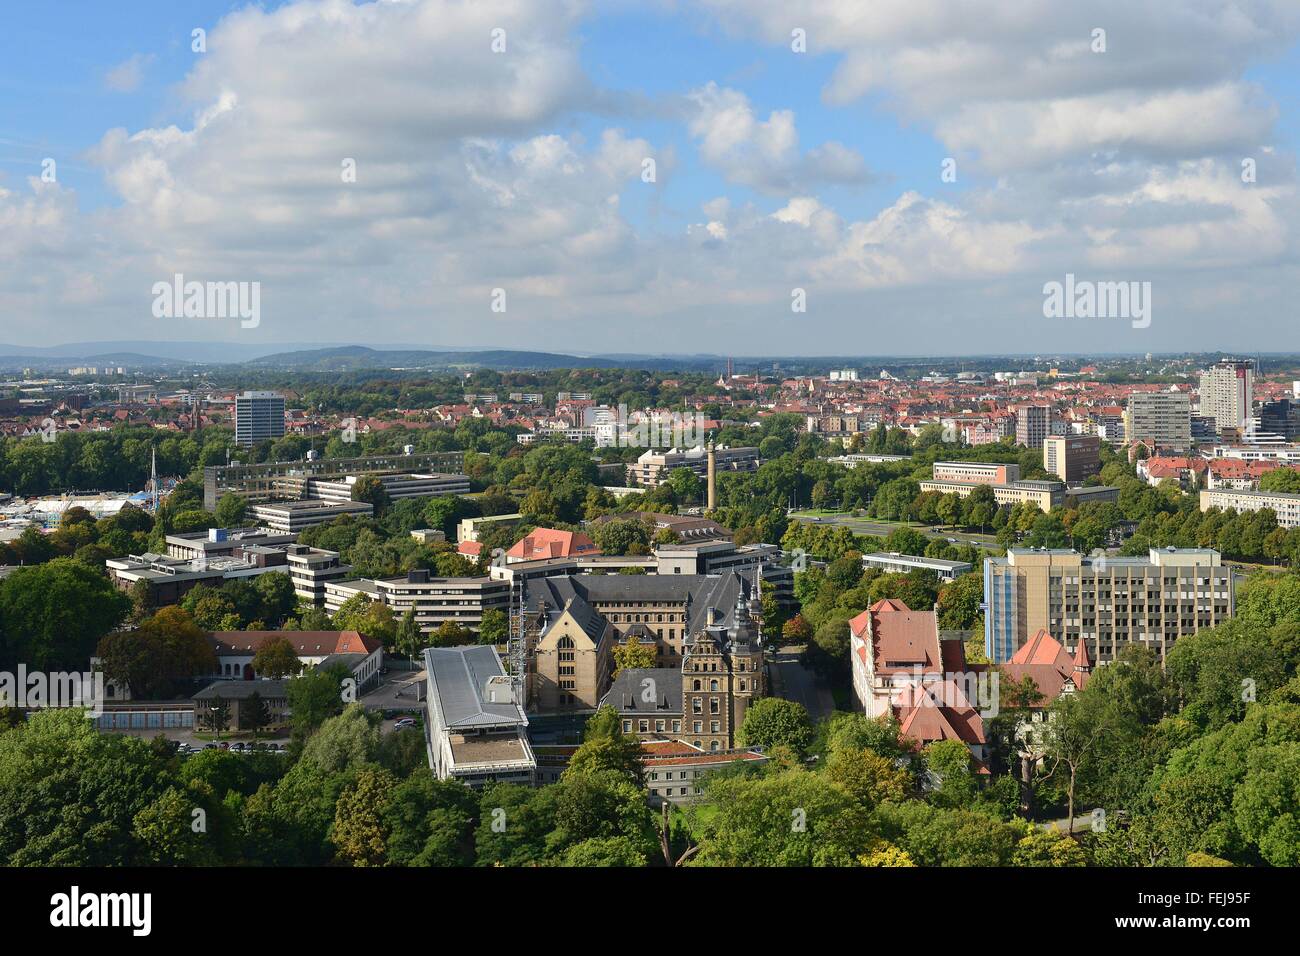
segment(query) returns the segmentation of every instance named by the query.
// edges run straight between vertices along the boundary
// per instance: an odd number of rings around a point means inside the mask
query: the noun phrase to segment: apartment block
[[[1252,421],[1254,363],[1249,361],[1222,361],[1201,372],[1199,394],[1199,413],[1213,417],[1220,432],[1227,430],[1245,431]]]
[[[1048,405],[1023,404],[1016,407],[1016,443],[1031,449],[1041,449],[1045,439],[1053,433],[1053,408]]]
[[[1080,435],[1050,436],[1043,441],[1044,470],[1055,475],[1068,484],[1078,483],[1100,471],[1100,439],[1094,436]]]
[[[1231,510],[1244,513],[1269,508],[1276,513],[1278,526],[1287,529],[1300,527],[1300,494],[1220,488],[1200,491],[1200,510],[1204,512],[1216,507],[1222,510]]]
[[[993,663],[1007,662],[1028,639],[1043,628],[1066,645],[1086,644],[1090,660],[1099,663],[1111,662],[1127,644],[1147,646],[1162,657],[1178,637],[1216,626],[1231,617],[1235,609],[1233,572],[1212,549],[1152,549],[1147,557],[1084,557],[1072,550],[1011,548],[1006,557],[985,559],[984,576],[986,654]]]

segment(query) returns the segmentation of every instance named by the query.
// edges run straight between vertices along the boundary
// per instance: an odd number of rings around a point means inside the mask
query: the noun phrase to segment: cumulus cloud
[[[773,110],[766,120],[759,119],[746,96],[739,91],[710,83],[686,96],[691,106],[688,130],[698,140],[700,153],[705,162],[722,172],[730,181],[752,187],[766,193],[781,195],[819,183],[865,183],[872,177],[860,154],[831,140],[805,153],[800,152],[794,113],[789,110]]]

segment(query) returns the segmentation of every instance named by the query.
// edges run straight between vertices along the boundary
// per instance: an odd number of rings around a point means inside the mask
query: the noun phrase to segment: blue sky
[[[1207,349],[1300,349],[1288,308],[1297,275],[1295,157],[1300,128],[1300,14],[1286,1],[1096,2],[1086,12],[1038,0],[991,6],[964,0],[882,0],[876,5],[765,0],[573,5],[561,0],[239,3],[180,0],[123,4],[72,2],[7,7],[0,36],[0,218],[10,237],[0,275],[0,343],[30,344],[108,338],[290,342],[419,342],[442,347],[501,345],[591,351],[886,353]],[[1155,322],[1138,331],[1121,316],[1088,324],[1044,321],[1041,287],[1067,273],[1098,280],[1150,281],[1156,289]],[[180,270],[199,280],[261,282],[265,322],[161,321],[150,311],[152,285]],[[340,188],[330,170],[354,153],[361,173],[353,189]],[[512,39],[507,55],[493,56],[484,35],[499,23]],[[1106,23],[1108,50],[1088,50],[1092,25]],[[43,158],[58,160],[57,183],[39,183]],[[660,163],[656,184],[639,179],[643,156]],[[191,29],[208,30],[209,52],[190,51]],[[511,294],[504,314],[485,306],[495,288]],[[806,30],[809,53],[790,52],[792,28]],[[957,182],[941,181],[940,163],[957,156]],[[806,290],[807,312],[790,311],[793,289]],[[1255,182],[1239,182],[1245,157],[1258,164]]]

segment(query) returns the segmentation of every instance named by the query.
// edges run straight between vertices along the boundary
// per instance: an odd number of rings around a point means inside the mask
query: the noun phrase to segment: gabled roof
[[[891,703],[900,723],[900,733],[922,745],[941,740],[959,740],[968,744],[982,744],[986,742],[982,720],[978,712],[970,705],[960,687],[952,679],[921,685],[910,685],[901,691]]]
[[[600,706],[611,705],[624,716],[677,715],[682,714],[682,674],[679,668],[634,668],[622,670],[600,702]]]
[[[934,611],[913,611],[902,601],[895,599],[884,599],[873,604],[870,609],[854,618],[850,623],[858,637],[864,637],[869,620],[874,649],[874,670],[878,673],[888,673],[899,670],[908,671],[918,668],[924,673],[941,672],[943,664],[936,618]]]
[[[444,648],[427,648],[424,652],[424,661],[432,686],[433,703],[439,710],[442,726],[449,730],[468,729],[513,724],[526,725],[527,721],[522,709],[506,691],[509,683],[501,682],[504,699],[491,700],[487,691],[489,678],[506,678],[506,673],[494,648],[488,644]]]
[[[565,531],[539,527],[523,537],[507,551],[507,557],[525,560],[534,560],[596,554],[601,553],[589,536],[580,532]]]
[[[1086,684],[1091,666],[1085,644],[1081,641],[1074,657],[1045,629],[1040,629],[999,669],[1007,679],[1019,683],[1027,676],[1032,679],[1043,697],[1037,706],[1045,706],[1060,695],[1069,681],[1076,689],[1081,689]]]

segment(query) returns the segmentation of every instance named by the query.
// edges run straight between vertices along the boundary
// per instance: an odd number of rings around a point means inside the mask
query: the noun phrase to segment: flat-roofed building
[[[328,582],[345,580],[351,575],[352,567],[343,563],[338,552],[309,547],[305,545],[293,544],[284,548],[288,570],[298,598],[323,606],[325,595],[325,586]]]
[[[878,552],[864,555],[862,561],[865,568],[877,568],[888,573],[906,573],[917,569],[933,571],[942,581],[951,581],[973,570],[973,565],[967,562],[944,560],[891,552]]]
[[[1158,449],[1186,450],[1191,444],[1191,413],[1190,398],[1186,393],[1175,391],[1137,392],[1129,394],[1124,414],[1124,427],[1125,441],[1130,444],[1139,441],[1148,441]]]
[[[406,576],[383,579],[358,579],[326,582],[324,602],[329,613],[335,613],[345,601],[357,594],[365,594],[369,600],[384,603],[400,619],[409,608],[414,608],[416,622],[425,634],[432,632],[445,622],[453,622],[477,632],[481,626],[484,612],[491,609],[509,612],[510,583],[485,577],[444,578],[432,576],[425,570],[411,570]]]
[[[1024,404],[1015,407],[1016,419],[1016,443],[1034,450],[1041,449],[1044,440],[1053,433],[1053,425],[1054,415],[1051,405]]]
[[[1043,450],[1045,470],[1069,484],[1078,483],[1100,471],[1100,439],[1095,436],[1081,435],[1050,436],[1044,440]]]
[[[1021,646],[1042,628],[1068,645],[1086,642],[1090,660],[1101,664],[1111,661],[1129,644],[1145,645],[1162,657],[1178,637],[1221,624],[1235,612],[1233,569],[1222,564],[1219,552],[1209,549],[1151,549],[1147,557],[1084,557],[1072,550],[1011,548],[1005,557],[984,560],[985,636],[986,654],[995,664],[1010,660]]]
[[[952,461],[934,462],[932,474],[933,479],[937,481],[948,481],[972,484],[984,484],[995,485],[1006,484],[1020,480],[1020,467],[1016,464]]]
[[[731,767],[738,761],[747,765],[761,766],[769,760],[760,750],[743,748],[709,751],[681,740],[650,740],[641,743],[641,760],[648,801],[653,808],[666,802],[676,805],[688,804],[700,796],[703,779],[711,773]],[[541,744],[533,746],[538,766],[537,782],[539,786],[558,782],[578,746],[571,745]]]
[[[285,433],[285,401],[283,396],[273,391],[246,391],[237,395],[235,399],[235,442],[241,446],[249,446],[262,441],[282,438]]]
[[[487,644],[444,648],[427,648],[424,652],[427,694],[426,745],[430,767],[439,780],[454,779],[474,788],[501,782],[532,786],[535,782],[537,763],[526,733],[529,720],[495,649]]]
[[[1231,510],[1243,513],[1268,508],[1276,513],[1278,526],[1286,529],[1300,527],[1300,494],[1220,488],[1200,491],[1200,510],[1204,512],[1216,507],[1226,511]]]
[[[296,533],[308,527],[330,522],[341,516],[368,517],[373,514],[373,507],[369,502],[339,501],[329,501],[318,499],[300,500],[258,504],[249,506],[249,515],[273,530],[288,533]]]
[[[407,498],[430,497],[465,494],[470,491],[470,481],[465,475],[412,473],[377,473],[367,476],[352,475],[336,478],[309,478],[306,484],[306,497],[330,501],[351,501],[354,487],[360,477],[375,477],[384,489],[389,499],[394,501]]]
[[[297,534],[254,527],[234,529],[211,528],[206,531],[166,534],[165,541],[168,557],[187,560],[226,557],[232,556],[247,545],[282,546],[296,542]]]
[[[642,454],[636,462],[627,465],[627,480],[629,484],[655,488],[668,478],[672,471],[684,467],[704,478],[708,473],[708,457],[706,449],[701,445],[690,449],[661,451],[649,450]],[[719,446],[715,449],[716,471],[721,472],[752,472],[758,469],[760,462],[758,447],[737,447]]]

